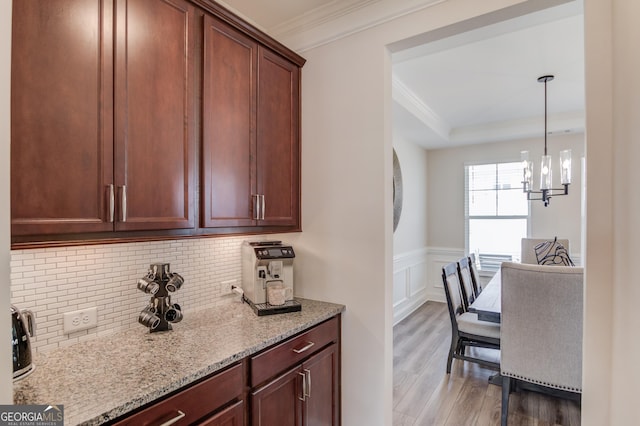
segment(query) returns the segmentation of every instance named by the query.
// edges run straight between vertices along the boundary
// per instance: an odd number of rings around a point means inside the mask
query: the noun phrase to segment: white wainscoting
[[[427,258],[428,248],[421,249],[399,254],[394,256],[393,265],[393,305],[394,325],[406,317],[428,300],[427,297],[427,289],[428,285],[427,274],[428,267]]]
[[[430,300],[446,303],[446,299],[442,279],[442,269],[446,264],[457,261],[465,255],[464,249],[433,247],[429,247],[427,259],[428,259],[428,280],[427,299]]]
[[[393,305],[394,325],[409,315],[427,301],[434,301],[446,303],[446,298],[442,281],[442,267],[449,263],[459,261],[465,254],[465,249],[435,247],[429,247],[422,249],[400,254],[394,256],[393,267]],[[579,253],[575,253],[570,256],[576,265],[581,265],[581,258]],[[492,275],[480,272],[481,279],[486,286]]]

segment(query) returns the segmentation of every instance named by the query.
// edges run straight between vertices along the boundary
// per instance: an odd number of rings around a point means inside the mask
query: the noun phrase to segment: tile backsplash
[[[170,263],[171,271],[181,274],[185,281],[181,289],[172,295],[172,301],[180,304],[185,314],[218,304],[228,303],[238,296],[221,295],[220,282],[236,279],[240,285],[241,275],[241,244],[247,237],[226,237],[222,238],[206,238],[148,242],[93,245],[58,248],[15,250],[11,252],[11,303],[22,309],[32,309],[36,318],[36,334],[32,341],[33,349],[42,352],[114,332],[142,326],[137,321],[138,315],[148,302],[149,296],[136,289],[136,280],[145,276],[151,263]],[[98,327],[69,334],[63,333],[63,313],[96,306],[98,313]]]

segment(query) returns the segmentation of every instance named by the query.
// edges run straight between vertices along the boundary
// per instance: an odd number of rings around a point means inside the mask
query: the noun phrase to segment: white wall
[[[539,161],[543,148],[542,138],[538,138],[434,150],[429,151],[428,202],[430,206],[428,231],[430,247],[465,249],[464,223],[464,164],[478,164],[494,162],[520,161],[520,152],[527,149],[534,163],[534,177],[539,175]],[[563,149],[572,149],[572,181],[568,196],[552,198],[549,206],[545,208],[540,201],[531,201],[531,237],[543,238],[556,236],[569,239],[572,253],[579,254],[581,243],[581,158],[584,154],[584,134],[561,135],[548,137],[549,154],[558,162],[558,152]],[[555,172],[554,181],[559,186],[559,175]],[[539,178],[533,182],[535,188],[539,188]]]
[[[617,374],[612,363],[615,350],[612,339],[613,329],[612,315],[614,308],[613,295],[617,286],[613,265],[615,257],[613,250],[617,245],[614,240],[613,212],[615,208],[613,194],[613,154],[614,134],[612,117],[614,105],[613,86],[613,68],[624,64],[614,64],[612,54],[614,27],[612,21],[612,11],[614,7],[632,4],[636,0],[584,0],[585,18],[586,146],[586,192],[585,273],[584,316],[582,421],[583,426],[624,425],[629,423],[619,421],[613,422],[611,394],[612,390],[613,375]],[[618,369],[632,368],[632,365],[621,365]],[[620,28],[620,31],[630,31],[630,28]],[[636,360],[640,354],[636,350],[634,354]],[[629,351],[630,347],[621,350]]]
[[[640,157],[640,84],[637,79],[640,74],[640,29],[637,21],[640,16],[640,3],[636,0],[615,0],[613,4],[613,120],[613,177],[614,181],[613,208],[614,240],[613,341],[611,406],[612,410],[611,424],[622,425],[638,419],[637,384],[640,380],[640,343],[635,336],[640,327],[640,318],[637,314],[637,302],[640,298],[640,287],[638,280],[637,256],[640,251],[640,191],[640,169],[638,165]],[[597,194],[594,194],[593,204],[598,203]],[[608,145],[605,140],[597,142]]]
[[[307,60],[303,73],[302,131],[303,231],[295,240],[298,254],[299,292],[303,296],[320,298],[346,304],[343,326],[342,390],[343,394],[343,425],[392,425],[392,246],[392,201],[391,78],[390,60],[386,45],[483,14],[483,19],[495,19],[484,14],[522,1],[514,0],[498,0],[479,2],[472,0],[450,0],[302,53]]]
[[[6,312],[0,319],[0,342],[7,342],[1,345],[0,358],[0,404],[9,404],[13,402],[12,381],[12,367],[9,341],[11,337],[9,308],[10,290],[9,280],[10,272],[9,268],[10,258],[10,187],[9,183],[10,149],[10,79],[11,57],[11,2],[3,2],[1,6],[0,21],[0,312]]]
[[[407,316],[427,300],[427,216],[428,212],[427,193],[427,151],[422,147],[394,135],[393,145],[396,152],[401,169],[403,185],[403,205],[398,226],[393,235],[393,319],[394,325]]]

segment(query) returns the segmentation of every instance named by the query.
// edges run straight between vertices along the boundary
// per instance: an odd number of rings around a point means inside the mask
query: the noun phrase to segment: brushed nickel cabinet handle
[[[306,395],[306,374],[302,372],[297,373],[301,376],[302,376],[302,396],[298,396],[298,399],[302,401],[305,401]]]
[[[177,410],[177,416],[161,424],[160,426],[169,426],[175,423],[186,416],[187,415],[183,412],[179,410]]]
[[[253,218],[254,220],[258,220],[260,219],[260,215],[259,211],[260,207],[260,201],[259,203],[260,197],[260,195],[256,194],[255,194],[251,196],[253,197],[251,198],[255,197],[254,209],[254,213],[255,213]]]
[[[310,398],[311,396],[311,371],[308,369],[304,369],[304,372],[306,376],[306,381],[305,396],[306,398]]]
[[[121,217],[121,221],[126,223],[127,219],[127,192],[126,185],[123,185],[121,189],[121,210],[122,208]]]
[[[307,342],[307,344],[301,348],[297,349],[293,349],[293,352],[299,354],[304,352],[311,348],[316,343],[312,342]]]
[[[261,196],[262,197],[261,210],[261,219],[264,220],[265,218],[265,197],[263,193]]]
[[[110,183],[109,188],[109,222],[113,223],[115,219],[115,194],[114,185]]]

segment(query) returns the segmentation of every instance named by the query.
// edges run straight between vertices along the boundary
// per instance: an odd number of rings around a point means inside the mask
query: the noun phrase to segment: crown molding
[[[426,104],[395,75],[392,78],[392,96],[393,100],[403,107],[414,116],[437,134],[442,140],[448,140],[452,129],[448,122],[443,119]]]
[[[414,12],[448,1],[449,0],[408,0],[401,2],[394,0],[334,0],[334,1],[275,27],[269,29],[269,33],[295,51],[302,52],[334,41]]]

